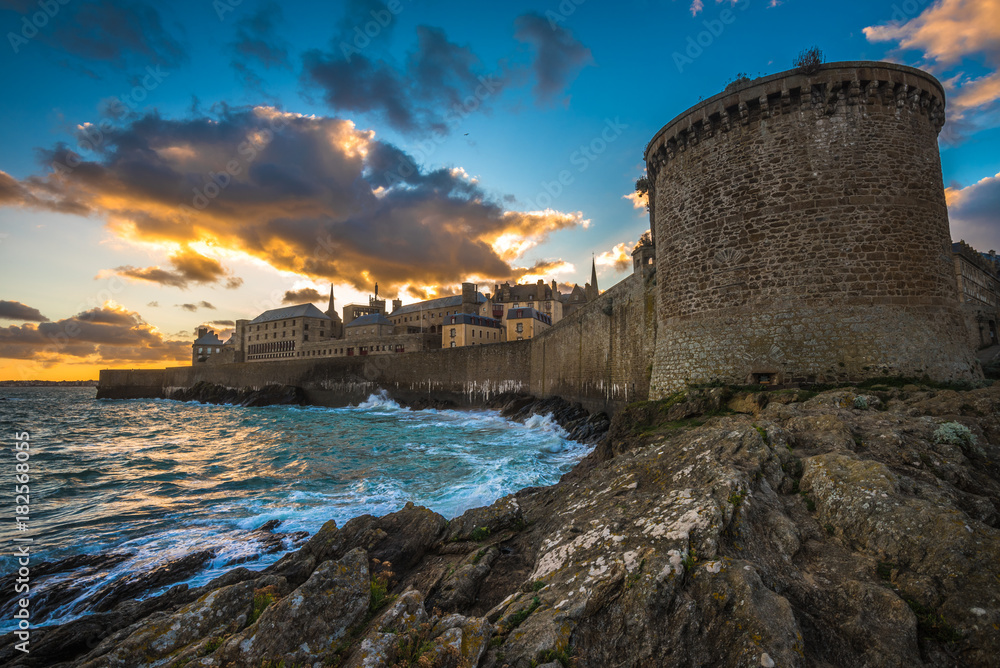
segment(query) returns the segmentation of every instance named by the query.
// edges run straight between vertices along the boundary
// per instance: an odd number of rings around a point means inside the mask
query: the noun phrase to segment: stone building
[[[592,273],[591,282],[582,287],[576,284],[568,295],[562,295],[563,309],[563,317],[570,315],[587,304],[597,299],[600,295],[596,270],[596,261],[592,259]]]
[[[207,363],[211,360],[214,354],[217,358],[222,352],[224,344],[214,331],[200,326],[197,331],[197,336],[192,346],[192,365]]]
[[[546,314],[541,312],[536,309],[527,307],[510,308],[506,314],[506,335],[508,341],[523,340],[531,339],[552,327],[553,323],[551,318]]]
[[[345,326],[345,339],[349,341],[357,340],[362,338],[373,339],[377,339],[393,335],[394,333],[394,326],[384,313],[372,313],[354,319]]]
[[[563,308],[562,295],[559,293],[555,279],[547,286],[543,280],[539,279],[535,284],[510,285],[509,283],[495,284],[494,292],[490,297],[492,307],[487,315],[497,319],[503,319],[506,311],[512,308],[525,307],[534,308],[549,315],[554,324],[563,318]]]
[[[461,347],[469,345],[479,345],[497,343],[506,341],[506,330],[501,320],[479,315],[464,313],[447,316],[441,331],[442,347]]]
[[[657,398],[698,382],[754,383],[766,378],[778,383],[851,381],[880,376],[930,377],[940,381],[973,379],[981,373],[968,345],[967,325],[957,300],[937,136],[944,123],[944,89],[934,77],[920,70],[884,62],[827,63],[811,73],[793,70],[738,84],[688,109],[657,132],[646,148],[652,238],[656,249],[657,332],[650,396]]]
[[[312,304],[301,304],[266,311],[249,321],[243,320],[237,321],[235,337],[242,344],[241,351],[246,362],[300,357],[299,353],[304,344],[327,341],[334,338],[334,323],[329,316]]]
[[[343,309],[343,315],[342,322],[345,327],[357,318],[368,315],[386,313],[386,301],[378,299],[376,286],[376,292],[374,296],[370,296],[368,305],[350,304],[346,305]]]
[[[462,283],[462,295],[443,297],[402,306],[398,300],[394,301],[394,309],[387,317],[398,333],[422,333],[439,334],[448,317],[460,313],[487,315],[481,311],[487,307],[487,298],[479,292],[476,285],[471,283]]]
[[[977,349],[991,346],[998,343],[998,331],[997,326],[1000,321],[1000,261],[992,250],[988,253],[980,253],[963,241],[952,243],[952,254],[959,299],[962,305],[970,335],[970,343]]]

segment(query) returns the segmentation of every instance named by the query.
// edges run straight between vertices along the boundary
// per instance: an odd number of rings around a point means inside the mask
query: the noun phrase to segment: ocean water
[[[293,547],[287,543],[279,553],[265,555],[247,533],[272,519],[282,520],[277,532],[316,531],[330,518],[342,523],[361,514],[382,515],[399,509],[408,501],[427,506],[449,518],[528,486],[553,484],[589,452],[589,446],[567,440],[565,431],[546,417],[535,416],[525,425],[506,420],[493,411],[406,410],[384,397],[373,396],[359,406],[338,409],[282,406],[249,408],[156,400],[97,401],[94,388],[0,388],[0,433],[6,442],[0,455],[0,477],[7,482],[7,512],[0,513],[0,574],[17,570],[13,538],[33,537],[32,564],[86,553],[129,553],[127,561],[87,578],[85,595],[121,578],[200,550],[214,550],[215,558],[187,583],[195,587],[239,564],[252,569],[263,568]],[[31,433],[29,530],[19,531],[13,518],[14,432]],[[32,618],[36,626],[74,618],[72,601],[44,619]],[[53,584],[41,579],[32,582],[34,596]],[[0,620],[0,632],[12,628],[7,618]]]

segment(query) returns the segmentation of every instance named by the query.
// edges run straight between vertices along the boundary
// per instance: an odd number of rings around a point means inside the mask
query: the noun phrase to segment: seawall
[[[628,402],[646,398],[656,322],[652,296],[639,275],[625,279],[592,302],[535,339],[403,354],[282,360],[262,362],[188,366],[154,370],[101,370],[97,398],[121,399],[166,397],[175,390],[207,382],[227,387],[259,389],[272,383],[302,387],[310,404],[336,407],[358,403],[381,389],[400,402],[449,401],[461,407],[479,407],[500,393],[519,392],[546,398],[556,396],[581,404],[589,411],[613,414]]]

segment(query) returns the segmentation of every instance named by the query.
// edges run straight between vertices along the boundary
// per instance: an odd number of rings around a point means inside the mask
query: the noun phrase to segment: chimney
[[[462,285],[462,303],[464,304],[468,303],[475,304],[477,300],[476,299],[477,288],[476,284],[463,282]]]
[[[209,330],[205,327],[199,327],[197,331],[197,334],[196,339],[199,339],[207,334]]]
[[[392,310],[394,311],[400,309],[402,305],[402,303],[401,299],[397,298],[392,300]]]

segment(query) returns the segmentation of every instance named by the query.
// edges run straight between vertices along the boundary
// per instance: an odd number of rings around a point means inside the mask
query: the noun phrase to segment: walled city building
[[[978,349],[994,345],[998,342],[998,322],[1000,322],[1000,260],[992,249],[989,253],[980,253],[963,241],[952,243],[952,252],[959,297],[970,335],[970,343]]]
[[[554,284],[496,285],[492,297],[465,283],[461,294],[404,306],[396,299],[390,314],[375,294],[366,306],[345,307],[342,333],[329,313],[304,305],[268,311],[251,321],[238,320],[234,337],[220,347],[218,338],[201,329],[192,351],[193,367],[155,372],[102,371],[100,383],[116,396],[143,396],[204,380],[232,385],[277,382],[302,385],[317,402],[359,401],[378,386],[401,398],[446,397],[460,405],[475,405],[500,392],[517,391],[578,401],[590,410],[616,410],[629,401],[660,398],[693,384],[799,384],[849,382],[893,376],[955,381],[982,378],[974,349],[996,343],[1000,281],[996,256],[950,240],[937,139],[944,122],[944,90],[933,76],[913,68],[882,62],[848,62],[790,71],[732,85],[674,118],[653,137],[645,151],[649,188],[651,237],[633,250],[633,274],[601,294],[593,264],[591,282],[562,296]],[[246,365],[226,362],[286,361],[297,357],[336,358],[309,364]],[[342,358],[403,353],[386,366]]]

